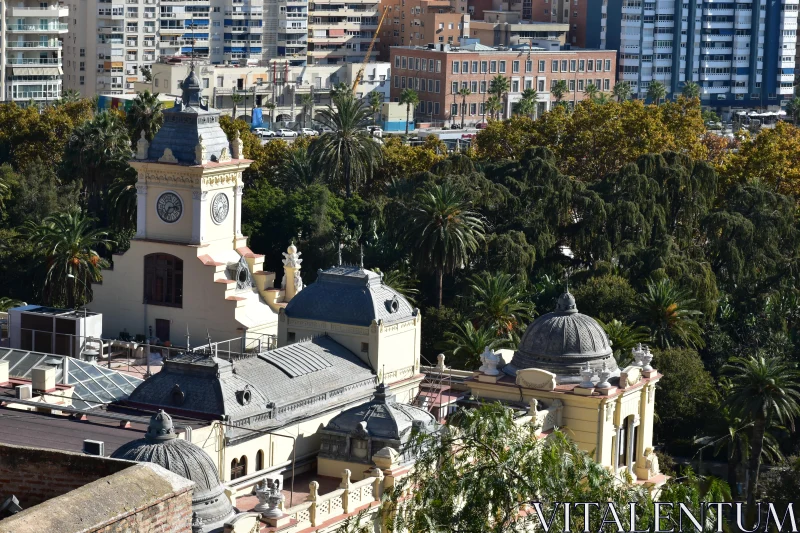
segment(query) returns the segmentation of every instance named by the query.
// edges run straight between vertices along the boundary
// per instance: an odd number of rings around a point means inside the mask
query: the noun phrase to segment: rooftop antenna
[[[340,242],[338,244],[338,266],[342,266],[342,251],[343,245],[340,240]]]
[[[363,244],[360,244],[360,268],[363,269],[364,267],[364,249]]]
[[[208,328],[207,329],[207,338],[208,344],[209,356],[213,356],[213,353],[211,343],[211,339],[210,334]]]
[[[188,323],[186,325],[186,347],[187,353],[191,351],[190,344],[190,336],[189,332]]]

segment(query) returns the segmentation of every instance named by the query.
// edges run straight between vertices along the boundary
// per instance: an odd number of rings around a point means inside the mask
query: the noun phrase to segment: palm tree
[[[519,114],[527,116],[535,119],[537,111],[539,93],[534,89],[530,88],[524,90],[519,101],[515,104],[514,111]]]
[[[126,115],[126,120],[130,138],[132,143],[137,143],[141,132],[145,131],[145,137],[148,141],[152,141],[155,135],[163,124],[162,104],[157,95],[146,90],[142,93],[138,93]]]
[[[273,126],[274,120],[274,111],[276,107],[275,103],[273,102],[269,102],[265,104],[264,103],[264,107],[269,110],[270,114],[270,128],[275,127]]]
[[[121,175],[129,167],[127,162],[131,156],[131,144],[127,128],[119,114],[113,111],[103,111],[74,129],[67,144],[64,160],[66,165],[74,175],[82,176],[84,193],[88,199],[89,211],[93,213],[100,213],[101,198],[106,192],[108,186],[116,176]]]
[[[379,145],[366,129],[371,121],[370,111],[363,102],[347,91],[337,92],[332,104],[318,113],[317,120],[322,126],[331,130],[321,135],[311,146],[312,156],[337,179],[344,183],[347,198],[351,197],[353,186],[357,185],[369,175],[371,171],[382,159],[382,152]]]
[[[418,267],[424,270],[434,270],[437,281],[437,305],[441,308],[443,276],[467,264],[471,255],[477,251],[479,243],[484,237],[484,224],[479,214],[469,209],[470,205],[461,192],[448,182],[433,185],[417,194],[415,203],[410,210],[403,237]]]
[[[556,99],[557,102],[561,102],[564,96],[568,90],[567,82],[564,80],[558,80],[552,85],[551,92]]]
[[[638,305],[638,322],[650,329],[653,341],[662,349],[667,349],[679,344],[695,347],[704,347],[703,332],[696,319],[702,316],[702,312],[694,308],[695,300],[689,296],[687,292],[674,285],[670,280],[665,278],[656,282],[648,280],[646,292],[640,296],[640,301]]]
[[[59,103],[66,104],[78,102],[81,98],[80,94],[77,90],[71,89],[67,89],[62,92],[62,96]]]
[[[508,339],[498,338],[494,328],[487,326],[476,328],[469,320],[461,324],[455,324],[455,331],[445,333],[445,340],[442,345],[446,350],[447,355],[454,358],[453,364],[460,368],[476,370],[480,364],[480,356],[486,348],[493,349],[503,348],[509,345]]]
[[[623,323],[617,319],[613,319],[606,323],[598,320],[608,336],[612,346],[614,356],[621,368],[628,365],[626,364],[631,358],[631,349],[638,344],[648,342],[650,338],[650,333],[646,327]]]
[[[798,120],[798,116],[800,116],[800,97],[796,96],[793,96],[786,105],[786,111],[788,115],[792,118],[793,125],[797,126]]]
[[[405,268],[395,270],[390,270],[383,273],[378,270],[382,275],[382,280],[384,284],[390,287],[403,296],[414,305],[414,298],[420,293],[416,287],[419,282],[415,276]]]
[[[405,134],[408,135],[409,129],[409,125],[411,109],[416,107],[419,103],[419,98],[417,92],[412,89],[408,88],[403,90],[399,98],[399,103],[402,105],[406,105],[407,114],[406,123]]]
[[[461,120],[461,129],[464,129],[465,116],[467,112],[466,101],[467,96],[471,95],[471,91],[468,87],[464,86],[457,92],[462,98],[462,104],[461,109],[462,107]]]
[[[243,99],[242,95],[240,94],[234,89],[231,95],[232,105],[233,103],[233,110],[232,117],[235,121],[237,118],[237,109],[239,104],[242,103]]]
[[[380,112],[384,99],[383,94],[377,91],[370,92],[370,101],[369,105],[372,112],[373,118],[373,123],[377,124],[377,117]]]
[[[732,389],[726,401],[732,412],[753,424],[750,436],[750,455],[748,467],[749,474],[747,484],[747,501],[752,513],[755,500],[766,430],[775,421],[794,429],[794,418],[800,415],[800,374],[794,365],[777,356],[766,357],[761,354],[755,356],[731,358],[723,368],[723,372],[730,376]]]
[[[652,101],[658,106],[663,98],[665,98],[667,93],[664,84],[658,81],[652,81],[649,86],[647,93],[647,97]]]
[[[510,81],[502,75],[499,74],[490,80],[489,89],[489,94],[492,94],[498,97],[502,105],[502,110],[506,109],[505,100],[510,89]]]
[[[616,83],[613,90],[613,96],[617,98],[618,102],[621,102],[630,99],[631,95],[631,88],[629,82],[621,81],[623,82]]]
[[[485,106],[485,111],[491,119],[495,118],[495,114],[499,118],[499,114],[502,109],[502,103],[500,99],[495,95],[489,97],[486,101]]]
[[[91,298],[91,282],[99,281],[101,277],[101,268],[106,265],[95,250],[100,247],[108,248],[114,243],[107,239],[105,231],[92,228],[92,219],[86,217],[82,211],[76,209],[68,212],[55,214],[46,218],[39,224],[29,221],[22,229],[21,235],[37,245],[45,268],[44,286],[47,303],[52,306],[65,303],[72,309],[79,300],[85,304]],[[86,295],[86,301],[82,299],[83,291]]]
[[[109,212],[113,215],[112,223],[115,227],[124,230],[135,228],[137,207],[138,202],[136,189],[137,173],[130,166],[126,171],[112,181],[109,187],[108,194],[108,202]]]
[[[305,93],[300,95],[299,102],[301,106],[302,110],[301,111],[303,119],[303,127],[305,128],[307,125],[306,118],[313,115],[314,103],[314,99],[313,94],[309,93]]]
[[[688,98],[700,98],[700,88],[698,84],[692,81],[686,81],[682,88],[682,95]]]
[[[15,299],[8,297],[0,297],[0,312],[7,312],[10,308],[26,305],[25,302]]]
[[[597,95],[599,91],[598,87],[593,83],[588,83],[585,87],[584,93],[589,100],[594,100]]]
[[[309,186],[319,179],[321,173],[318,163],[307,148],[303,147],[290,149],[288,156],[282,164],[278,173],[278,181],[289,191]]]
[[[511,338],[512,334],[528,322],[531,316],[533,305],[526,300],[523,288],[512,275],[503,272],[494,275],[486,273],[479,275],[473,275],[470,279],[470,295],[475,316],[479,322],[494,329],[498,337]]]

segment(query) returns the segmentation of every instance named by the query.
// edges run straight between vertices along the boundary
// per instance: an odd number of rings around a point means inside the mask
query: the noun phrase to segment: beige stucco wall
[[[562,422],[562,430],[583,450],[591,454],[600,463],[610,468],[615,465],[614,458],[617,452],[616,443],[618,429],[627,416],[637,417],[638,425],[636,466],[643,469],[644,451],[652,446],[653,430],[655,385],[659,378],[657,377],[627,388],[612,396],[583,396],[570,392],[547,391],[525,388],[509,383],[487,383],[474,380],[468,381],[467,385],[475,397],[488,400],[493,399],[528,403],[532,397],[548,405],[555,399],[563,401]]]

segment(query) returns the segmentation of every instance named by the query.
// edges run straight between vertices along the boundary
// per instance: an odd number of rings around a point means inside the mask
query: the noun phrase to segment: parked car
[[[300,132],[301,135],[310,136],[318,136],[319,134],[320,133],[315,130],[310,128],[302,128]]]
[[[255,128],[251,131],[262,139],[267,138],[271,138],[276,136],[275,132],[269,129],[258,127],[260,128]]]
[[[371,136],[378,138],[382,138],[383,132],[382,128],[381,128],[377,126],[368,126],[367,129]]]
[[[297,132],[289,129],[281,128],[282,129],[278,129],[276,133],[278,137],[295,137],[299,136]]]
[[[332,129],[326,126],[318,126],[316,129],[316,131],[320,134],[328,133],[332,133],[333,131]]]
[[[486,122],[481,122],[475,125],[476,129],[485,129],[488,127],[488,123]]]

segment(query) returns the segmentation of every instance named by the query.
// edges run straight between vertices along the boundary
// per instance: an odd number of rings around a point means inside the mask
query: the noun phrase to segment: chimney
[[[9,382],[9,375],[8,368],[9,370],[9,365],[8,361],[0,361],[0,384]]]
[[[34,368],[31,373],[32,375],[32,388],[36,391],[49,391],[56,388],[55,377],[55,368],[51,367],[46,368]]]

